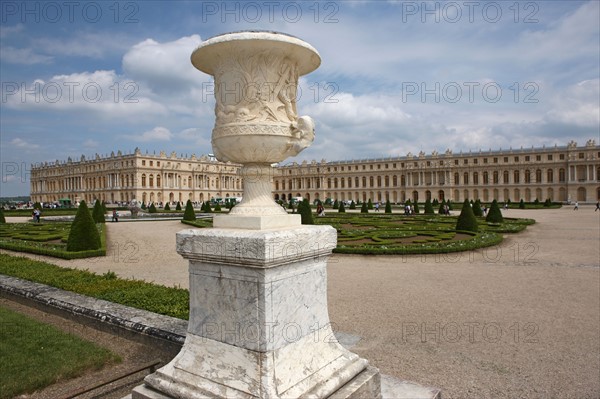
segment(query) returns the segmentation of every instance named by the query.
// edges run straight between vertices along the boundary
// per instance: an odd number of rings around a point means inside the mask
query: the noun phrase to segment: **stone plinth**
[[[338,397],[379,397],[379,373],[364,360],[342,347],[332,333],[327,310],[327,292],[326,261],[336,243],[336,230],[329,226],[300,226],[295,228],[263,230],[208,229],[204,230],[185,230],[177,234],[177,252],[190,261],[190,319],[186,340],[181,352],[167,365],[145,379],[145,385],[135,388],[132,399],[179,398],[291,398],[304,397],[325,398],[338,392]]]

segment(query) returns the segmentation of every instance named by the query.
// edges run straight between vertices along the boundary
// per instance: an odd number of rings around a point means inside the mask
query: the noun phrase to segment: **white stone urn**
[[[242,164],[241,172],[244,180],[243,200],[229,214],[215,217],[213,226],[258,229],[300,225],[299,215],[289,215],[272,198],[272,165],[297,154],[314,141],[314,121],[308,116],[298,116],[296,106],[298,78],[315,70],[320,64],[321,60],[317,50],[307,43],[292,36],[275,32],[247,31],[219,35],[205,41],[192,53],[191,61],[196,68],[214,77],[215,109],[216,120],[212,133],[212,145],[215,156],[221,161],[229,161]]]

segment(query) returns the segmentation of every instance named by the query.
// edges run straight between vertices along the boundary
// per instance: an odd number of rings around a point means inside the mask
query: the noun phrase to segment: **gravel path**
[[[442,389],[445,398],[600,398],[600,212],[594,212],[594,207],[582,206],[578,212],[567,206],[558,210],[503,210],[505,217],[532,217],[538,222],[519,235],[509,235],[500,246],[461,254],[410,256],[362,256],[334,255],[329,261],[329,310],[334,329],[362,337],[353,350],[386,374]],[[175,251],[175,233],[186,227],[176,221],[108,224],[108,255],[104,258],[68,261],[32,256],[63,266],[82,268],[101,273],[112,270],[122,277],[133,277],[172,286],[188,287],[187,263]]]

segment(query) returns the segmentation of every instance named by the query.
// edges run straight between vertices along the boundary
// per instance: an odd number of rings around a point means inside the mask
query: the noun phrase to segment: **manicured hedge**
[[[64,222],[43,222],[39,224],[29,223],[8,223],[0,225],[0,248],[16,251],[44,255],[66,259],[75,259],[102,256],[106,256],[106,241],[104,224],[95,224],[100,236],[101,246],[98,250],[71,251],[67,251],[67,241],[70,231],[70,223]]]

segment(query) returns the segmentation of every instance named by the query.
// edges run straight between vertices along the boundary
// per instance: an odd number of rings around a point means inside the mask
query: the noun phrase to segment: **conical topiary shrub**
[[[493,223],[503,223],[503,217],[497,201],[494,199],[491,205],[487,215],[486,218],[486,222]]]
[[[523,199],[521,199],[519,203],[519,209],[525,209],[525,204]]]
[[[419,214],[420,213],[420,209],[417,201],[415,201],[414,206],[414,212],[415,214]]]
[[[215,212],[221,212],[221,209],[222,211],[220,204],[218,202],[215,204],[214,211]]]
[[[167,202],[164,207],[164,209],[163,207],[164,211],[170,211],[170,206],[168,202]]]
[[[6,221],[4,213],[3,207],[0,206],[0,223],[6,223]]]
[[[338,212],[341,213],[346,213],[345,206],[343,201],[340,201],[339,206]]]
[[[392,211],[391,202],[388,200],[386,203],[385,209],[385,213],[390,213],[391,215]]]
[[[349,208],[350,209],[352,210],[356,209],[356,205],[354,201],[351,201]]]
[[[337,199],[336,199],[333,204],[333,209],[339,209],[339,203]]]
[[[543,206],[546,207],[550,207],[551,205],[551,200],[548,198],[547,198],[544,203]]]
[[[465,231],[478,232],[478,225],[477,220],[473,212],[470,202],[465,198],[462,209],[457,221],[456,228],[457,231]]]
[[[211,213],[212,211],[211,206],[209,201],[207,201],[204,203],[204,207],[203,212],[207,213]]]
[[[434,211],[433,206],[430,200],[431,199],[427,199],[424,206],[424,214],[434,214]]]
[[[149,208],[149,213],[157,213],[157,209],[154,203],[152,203]]]
[[[71,227],[67,243],[67,251],[79,251],[100,249],[101,245],[100,235],[89,210],[84,200],[82,200],[80,204],[76,215]]]
[[[368,209],[371,210],[373,209],[373,204],[370,198],[369,199],[367,205]]]
[[[483,215],[483,211],[481,207],[481,203],[479,199],[478,199],[473,203],[473,207],[472,207],[474,215],[477,217],[482,217]]]
[[[301,223],[303,224],[310,225],[314,224],[311,208],[308,199],[303,199],[299,204],[297,210],[300,215],[301,215]]]
[[[363,202],[361,206],[361,213],[368,213],[368,206],[366,202]]]
[[[193,221],[196,220],[196,216],[194,210],[191,200],[188,200],[186,204],[186,208],[183,216],[183,220],[189,221]]]
[[[95,223],[105,223],[105,219],[104,208],[99,200],[96,200],[96,201],[93,208],[92,215],[93,219]]]
[[[181,204],[178,200],[176,207],[176,211],[181,211],[182,209]]]

